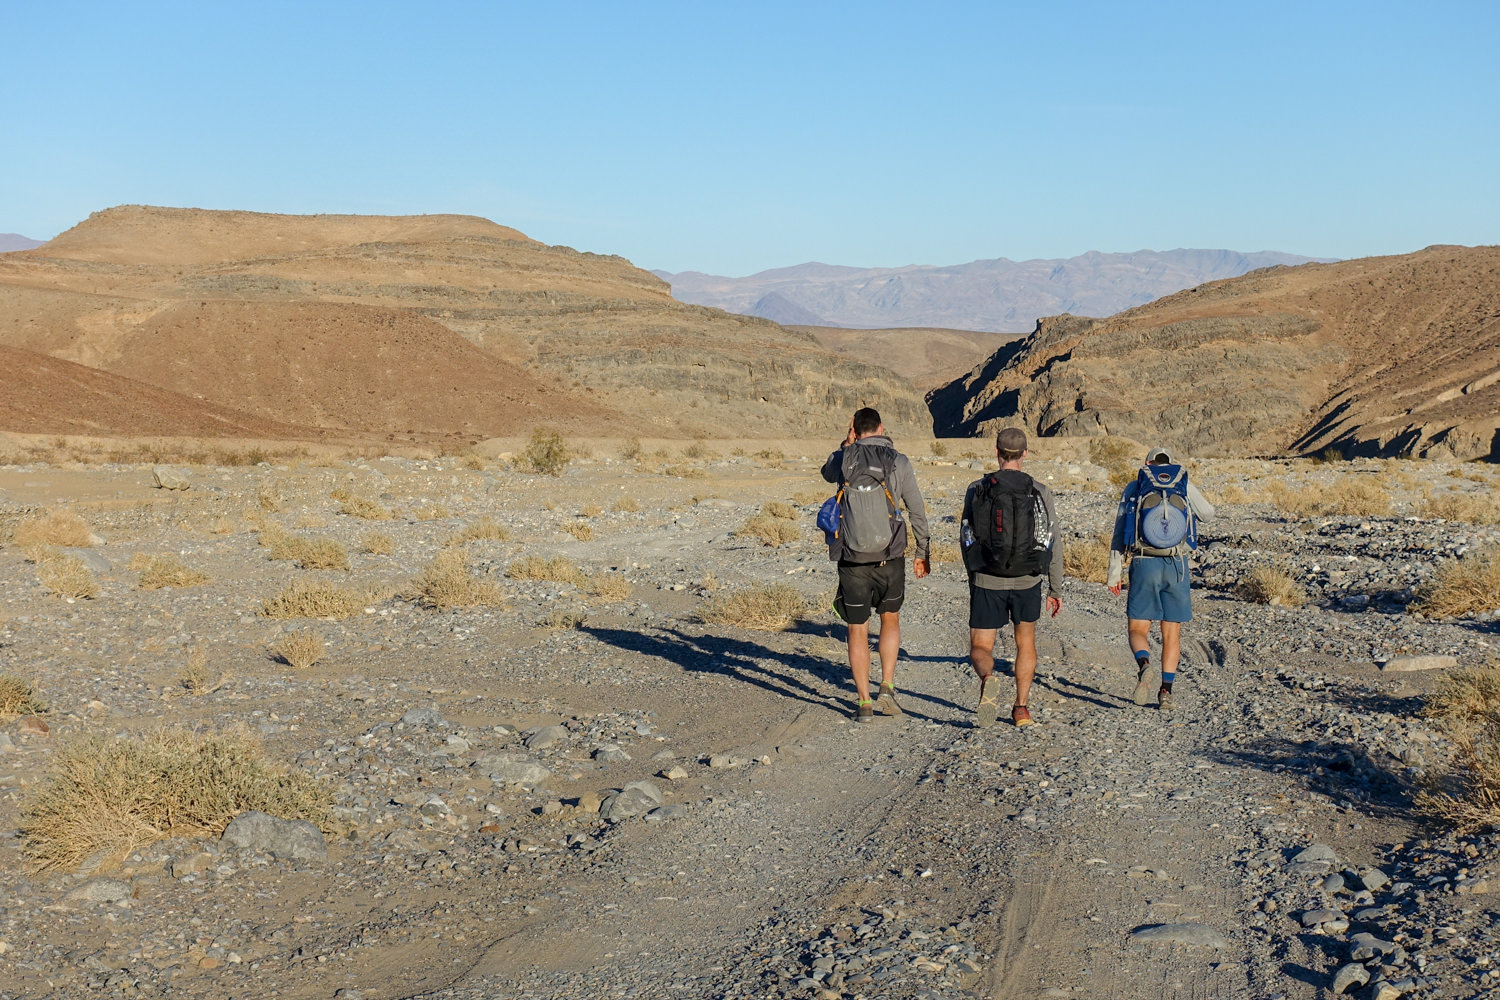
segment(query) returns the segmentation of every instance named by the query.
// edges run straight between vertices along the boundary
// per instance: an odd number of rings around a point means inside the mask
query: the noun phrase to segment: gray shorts
[[[1160,621],[1182,623],[1189,622],[1192,617],[1190,589],[1190,568],[1186,557],[1168,557],[1136,556],[1131,560],[1126,612],[1129,620]]]
[[[835,600],[835,610],[849,625],[867,624],[873,610],[879,613],[898,612],[904,602],[905,562],[900,558],[894,558],[883,562],[872,564],[850,564],[840,563],[838,567],[839,587]]]

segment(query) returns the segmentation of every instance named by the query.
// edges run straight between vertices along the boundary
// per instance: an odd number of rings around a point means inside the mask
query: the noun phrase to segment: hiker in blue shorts
[[[1159,623],[1161,639],[1160,681],[1157,696],[1159,711],[1173,711],[1173,687],[1180,658],[1182,625],[1192,619],[1189,554],[1197,547],[1196,525],[1212,519],[1216,510],[1187,478],[1187,473],[1164,448],[1152,448],[1136,480],[1126,485],[1117,510],[1111,545],[1107,587],[1117,596],[1121,593],[1124,555],[1131,554],[1127,603],[1128,638],[1137,666],[1136,705],[1147,705],[1154,676],[1150,668],[1150,631],[1152,623]]]
[[[905,558],[908,518],[914,545],[913,574],[920,579],[929,573],[929,534],[925,508],[909,458],[896,451],[877,410],[865,406],[854,413],[843,444],[832,453],[820,471],[825,481],[838,484],[839,518],[837,534],[829,540],[829,557],[837,561],[839,583],[834,609],[848,625],[848,655],[857,693],[856,722],[872,723],[876,709],[886,715],[901,715],[893,677],[900,644],[899,612],[905,597]],[[879,615],[880,631],[878,643],[881,672],[878,703],[870,698],[869,620],[872,612]]]

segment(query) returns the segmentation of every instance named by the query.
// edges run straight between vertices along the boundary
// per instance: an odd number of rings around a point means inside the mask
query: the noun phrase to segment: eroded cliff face
[[[1107,319],[1060,316],[1041,320],[1031,335],[928,396],[939,434],[988,433],[1013,422],[1041,435],[1122,435],[1204,455],[1310,454],[1332,449],[1349,454],[1500,458],[1500,248],[1433,247],[1415,254],[1266,270],[1193,289]]]

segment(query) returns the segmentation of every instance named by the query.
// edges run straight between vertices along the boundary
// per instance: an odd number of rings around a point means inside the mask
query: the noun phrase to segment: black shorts
[[[846,564],[841,562],[838,566],[839,588],[835,603],[839,614],[849,625],[867,624],[873,609],[880,613],[891,613],[899,611],[904,601],[905,569],[904,559],[894,558],[884,562],[872,564]]]
[[[970,585],[970,629],[1000,629],[1007,624],[1034,623],[1040,620],[1042,603],[1042,581],[1024,590],[991,590]]]

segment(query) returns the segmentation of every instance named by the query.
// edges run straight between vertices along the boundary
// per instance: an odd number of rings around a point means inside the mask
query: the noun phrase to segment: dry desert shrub
[[[267,512],[278,512],[283,508],[284,498],[276,486],[270,483],[265,483],[260,486],[257,493],[257,501],[260,508]]]
[[[632,513],[639,512],[641,508],[639,502],[634,496],[626,495],[617,499],[612,508],[617,512]]]
[[[630,584],[623,574],[615,572],[605,572],[590,577],[585,585],[585,589],[588,594],[598,597],[607,601],[618,601],[628,599],[632,592]]]
[[[583,507],[579,512],[579,516],[587,518],[592,518],[596,517],[603,512],[603,508],[600,504],[591,502]]]
[[[550,581],[578,585],[583,579],[583,575],[577,566],[568,559],[561,557],[547,558],[536,556],[526,556],[511,563],[505,572],[506,576],[513,579]]]
[[[235,521],[227,516],[221,516],[210,523],[208,531],[215,535],[225,535],[234,533],[237,528]]]
[[[459,462],[460,467],[470,470],[477,471],[483,471],[486,466],[485,459],[479,454],[473,452],[469,452],[460,457]]]
[[[9,721],[23,715],[37,715],[46,711],[46,705],[35,696],[33,685],[12,674],[0,675],[0,721]]]
[[[1282,514],[1293,517],[1322,516],[1366,517],[1390,514],[1391,502],[1389,493],[1379,482],[1366,478],[1344,477],[1327,486],[1309,484],[1299,490],[1280,480],[1273,481],[1266,486],[1266,497]]]
[[[181,676],[177,679],[183,693],[194,696],[208,695],[222,688],[230,680],[227,672],[221,673],[217,680],[210,681],[207,652],[200,646],[191,650]]]
[[[369,532],[362,537],[360,544],[362,552],[373,555],[390,555],[393,551],[393,541],[389,535],[379,532]]]
[[[780,501],[767,501],[762,508],[762,513],[774,518],[794,520],[799,516],[797,510],[790,504]]]
[[[1500,504],[1492,495],[1477,495],[1458,492],[1443,492],[1428,497],[1418,505],[1416,513],[1421,517],[1438,519],[1482,525],[1500,524]]]
[[[144,590],[153,590],[169,587],[176,588],[194,586],[209,582],[210,576],[186,565],[178,555],[171,553],[152,555],[137,553],[128,565],[130,569],[139,573],[138,588]]]
[[[831,485],[825,490],[800,491],[792,497],[793,503],[799,506],[807,506],[813,504],[821,504],[837,488]]]
[[[757,452],[752,456],[760,461],[772,465],[780,465],[785,462],[786,458],[785,454],[781,451],[776,449],[767,448]]]
[[[774,547],[794,542],[800,537],[800,531],[794,522],[765,514],[759,514],[750,518],[735,532],[736,536],[758,539],[764,545]]]
[[[313,538],[292,534],[275,525],[269,525],[260,532],[260,544],[268,549],[268,557],[273,560],[290,560],[305,569],[325,569],[348,570],[349,566],[347,551],[341,543],[333,539],[323,538]]]
[[[1225,504],[1240,504],[1246,502],[1247,496],[1242,488],[1236,484],[1231,484],[1223,487],[1218,493],[1219,502]]]
[[[92,543],[92,533],[87,523],[75,512],[64,509],[48,509],[44,513],[22,520],[13,530],[12,543],[24,548],[42,545],[70,547],[89,547]]]
[[[789,584],[754,585],[718,594],[704,604],[700,616],[705,623],[716,625],[727,625],[762,631],[783,631],[809,612],[810,604],[802,593]]]
[[[449,516],[449,511],[444,505],[423,503],[411,512],[412,519],[418,521],[428,521],[444,519]]]
[[[1288,607],[1298,607],[1306,602],[1307,596],[1289,570],[1282,566],[1261,566],[1254,569],[1237,583],[1234,592],[1240,599],[1256,603]]]
[[[339,513],[365,520],[388,520],[392,518],[392,512],[371,499],[360,496],[350,496],[342,501]]]
[[[562,530],[573,536],[580,541],[591,541],[594,537],[594,531],[591,525],[586,522],[578,521],[566,523],[562,526]]]
[[[931,447],[931,455],[938,458],[946,457],[948,453],[948,446],[942,440],[935,440]]]
[[[517,465],[525,471],[559,477],[573,457],[559,432],[540,427],[533,430],[527,446],[517,458]]]
[[[575,628],[583,624],[586,619],[586,612],[574,609],[557,609],[552,611],[540,621],[539,625],[544,628],[554,630],[565,630]]]
[[[507,541],[511,538],[509,530],[490,518],[483,518],[472,523],[450,536],[445,544],[449,546],[460,545],[472,541]]]
[[[627,461],[636,461],[641,457],[643,449],[641,442],[636,436],[628,439],[622,444],[620,454],[621,458]]]
[[[693,441],[683,452],[684,457],[695,460],[717,460],[720,456],[701,438]]]
[[[38,570],[38,577],[43,586],[56,596],[67,600],[94,599],[98,593],[98,586],[87,566],[77,556],[58,554],[40,563]]]
[[[1493,660],[1477,668],[1456,669],[1441,680],[1422,710],[1450,739],[1453,747],[1447,776],[1418,798],[1418,804],[1463,832],[1500,826],[1500,665]]]
[[[445,610],[458,607],[486,607],[497,606],[503,602],[503,592],[496,583],[476,577],[469,569],[460,550],[444,548],[412,582],[413,600],[422,606],[435,610]]]
[[[324,783],[308,774],[275,765],[265,759],[260,742],[245,728],[201,735],[184,729],[158,729],[139,738],[84,737],[56,750],[50,771],[24,808],[22,847],[32,868],[38,871],[72,871],[87,863],[93,871],[114,866],[135,850],[168,837],[219,837],[234,815],[254,809],[279,817],[324,822],[330,797]]]
[[[296,522],[296,526],[300,528],[320,528],[328,526],[326,520],[317,514],[312,512],[307,512],[298,516]]]
[[[1500,548],[1490,547],[1464,557],[1442,561],[1433,576],[1418,589],[1415,600],[1409,608],[1414,612],[1430,618],[1453,617],[1500,608]]]
[[[1110,538],[1101,535],[1090,539],[1068,539],[1063,546],[1064,574],[1076,579],[1103,584],[1107,583],[1110,552]]]
[[[708,472],[700,467],[677,463],[665,465],[661,470],[661,474],[677,478],[692,479],[703,479],[708,478]]]
[[[1122,488],[1135,479],[1143,461],[1143,454],[1136,444],[1124,439],[1106,436],[1092,441],[1089,448],[1090,462],[1108,471],[1110,483],[1117,488]]]
[[[320,636],[309,630],[300,630],[286,634],[271,647],[272,654],[283,662],[297,670],[306,670],[318,662],[325,655],[325,645]]]
[[[929,562],[933,565],[946,564],[955,565],[962,562],[962,554],[958,545],[949,542],[930,543],[929,552]]]
[[[271,619],[322,618],[342,619],[360,612],[371,595],[327,584],[299,580],[262,603],[261,614]]]

